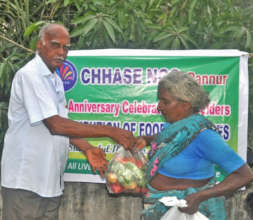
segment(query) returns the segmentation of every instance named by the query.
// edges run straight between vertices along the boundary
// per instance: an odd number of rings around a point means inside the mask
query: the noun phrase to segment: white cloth
[[[39,55],[37,53],[35,57],[16,73],[12,85],[8,114],[9,127],[5,135],[4,146],[2,157],[1,176],[1,185],[8,188],[16,188],[28,190],[36,193],[44,197],[53,197],[61,195],[64,187],[63,180],[63,175],[68,153],[69,138],[51,134],[42,121],[42,120],[54,115],[59,115],[63,117],[67,117],[67,111],[63,85],[61,80],[56,73],[51,73]]]

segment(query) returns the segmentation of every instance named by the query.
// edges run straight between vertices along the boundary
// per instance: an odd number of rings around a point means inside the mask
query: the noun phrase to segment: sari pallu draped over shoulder
[[[171,124],[163,129],[151,143],[151,149],[148,155],[149,159],[146,170],[146,177],[149,182],[156,174],[160,167],[167,161],[171,158],[175,156],[185,149],[198,134],[205,129],[209,129],[216,130],[215,125],[203,116],[199,114],[195,114],[176,122]],[[143,216],[145,220],[158,220],[167,211],[169,207],[167,207],[157,200],[165,196],[176,196],[180,199],[184,199],[188,195],[196,192],[211,187],[215,182],[214,178],[209,181],[209,183],[203,187],[197,188],[190,188],[183,190],[177,190],[161,191],[154,189],[148,185],[149,192],[146,195],[144,199],[144,203],[150,204],[148,209],[143,210]],[[211,220],[225,220],[225,214],[224,197],[219,197],[217,198],[212,198],[201,203],[199,207],[199,211],[203,214],[207,216]],[[215,210],[218,210],[217,214]]]

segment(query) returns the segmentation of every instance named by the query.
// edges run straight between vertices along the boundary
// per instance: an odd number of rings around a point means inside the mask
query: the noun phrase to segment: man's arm
[[[43,121],[51,133],[51,134],[56,135],[60,135],[67,136],[71,138],[77,138],[100,137],[109,137],[115,141],[116,142],[124,146],[124,148],[129,149],[134,143],[134,137],[132,133],[132,132],[119,128],[108,126],[96,125],[84,124],[65,118],[56,115],[54,116],[53,116],[43,120]]]

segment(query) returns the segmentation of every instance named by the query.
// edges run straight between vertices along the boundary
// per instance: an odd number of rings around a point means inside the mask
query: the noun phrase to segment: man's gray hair
[[[208,92],[204,90],[194,78],[189,74],[185,72],[178,70],[174,69],[162,78],[159,82],[158,86],[158,90],[161,89],[167,89],[170,94],[171,95],[180,100],[189,102],[191,105],[194,112],[195,113],[199,112],[200,110],[205,108],[208,104],[210,100],[208,96]]]
[[[49,31],[53,26],[58,25],[59,25],[66,29],[66,31],[67,31],[66,27],[60,24],[54,23],[47,23],[43,26],[42,27],[39,32],[38,39],[42,41],[44,41],[45,33],[46,35],[47,31]]]
[[[43,26],[42,27],[39,32],[38,39],[44,41],[45,34],[50,26],[53,25],[51,23],[47,23]]]

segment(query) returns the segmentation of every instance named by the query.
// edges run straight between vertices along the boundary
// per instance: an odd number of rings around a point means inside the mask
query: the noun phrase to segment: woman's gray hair
[[[205,108],[208,104],[210,100],[208,96],[208,92],[204,90],[194,78],[189,74],[185,72],[177,70],[174,69],[162,78],[159,82],[158,86],[158,90],[161,89],[167,89],[170,94],[176,98],[180,100],[189,102],[191,105],[194,112],[195,113],[199,112],[200,110]]]

